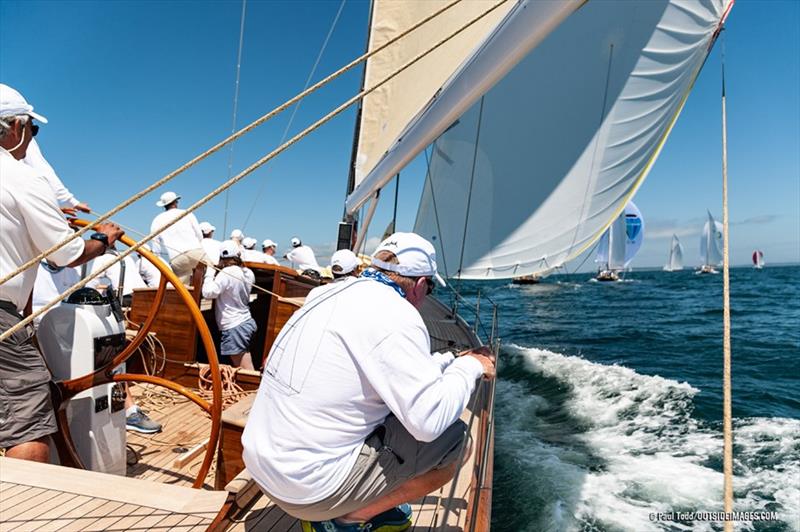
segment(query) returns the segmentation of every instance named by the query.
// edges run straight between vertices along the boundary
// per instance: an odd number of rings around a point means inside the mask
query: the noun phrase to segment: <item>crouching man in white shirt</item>
[[[395,233],[377,247],[371,268],[352,281],[332,283],[292,316],[280,333],[269,354],[262,381],[242,438],[245,466],[264,491],[287,513],[303,520],[304,531],[354,531],[390,527],[394,532],[411,526],[411,507],[406,503],[440,488],[454,476],[467,435],[467,427],[459,418],[481,376],[494,377],[494,362],[487,349],[471,351],[458,358],[431,356],[429,334],[418,310],[438,278],[433,245],[414,233]]]
[[[238,247],[235,242],[229,240],[223,242],[220,247],[220,272],[212,268],[207,268],[202,288],[202,296],[208,299],[216,299],[215,314],[218,326],[221,332],[221,354],[229,356],[235,366],[250,370],[254,369],[249,349],[251,339],[257,328],[249,310],[250,292],[255,279],[252,270],[243,266]]]

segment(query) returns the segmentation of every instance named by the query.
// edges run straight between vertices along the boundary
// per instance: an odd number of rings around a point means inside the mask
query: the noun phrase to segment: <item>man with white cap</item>
[[[233,229],[230,235],[230,238],[236,245],[239,251],[243,250],[242,242],[245,237],[243,232],[239,229]]]
[[[385,240],[373,255],[373,266],[356,279],[336,284],[298,310],[282,329],[269,354],[259,390],[242,437],[244,461],[249,472],[271,499],[289,514],[304,520],[304,530],[333,532],[382,529],[403,530],[411,525],[411,508],[405,503],[438,489],[453,477],[467,436],[467,427],[459,418],[481,376],[494,377],[494,362],[487,348],[469,351],[456,358],[449,354],[431,354],[429,333],[418,311],[438,276],[433,245],[414,233],[395,233]]]
[[[249,349],[251,339],[256,330],[256,324],[251,315],[249,307],[251,289],[255,279],[252,271],[243,266],[239,250],[232,240],[222,242],[220,249],[220,271],[209,268],[206,272],[202,288],[203,297],[216,300],[215,309],[216,320],[221,333],[221,354],[230,357],[235,366],[247,369],[254,369]]]
[[[262,242],[262,252],[264,253],[266,260],[266,264],[279,265],[278,261],[274,256],[277,248],[277,244],[273,241],[269,239],[267,239]]]
[[[3,85],[0,89],[0,177],[0,276],[7,276],[40,253],[54,246],[73,234],[59,209],[55,194],[44,176],[22,162],[32,139],[40,129],[33,121],[48,123],[18,92]],[[48,436],[58,430],[50,399],[50,374],[39,352],[33,344],[30,329],[23,328],[0,344],[0,428],[0,447],[5,448],[7,457],[47,462],[49,457]],[[74,239],[46,257],[55,266],[78,266],[102,254],[124,232],[113,223],[97,224],[90,240]],[[21,314],[31,295],[37,270],[36,264],[0,285],[0,333],[6,332],[21,321]]]
[[[314,253],[311,247],[302,244],[301,240],[297,237],[293,237],[291,240],[292,250],[286,253],[285,258],[292,262],[294,266],[299,272],[303,272],[307,270],[313,270],[319,273],[321,269],[317,261]]]
[[[213,235],[216,229],[213,225],[205,221],[199,224],[200,229],[203,236],[201,244],[209,260],[211,265],[217,265],[219,261],[219,255],[221,243],[220,241],[213,239]]]
[[[55,194],[61,208],[73,214],[76,209],[87,213],[91,210],[88,205],[78,200],[66,187],[42,154],[36,139],[31,139],[27,149],[26,154],[22,161],[33,168],[37,173],[45,177]],[[13,98],[18,101],[24,101],[24,98],[14,89],[4,84],[0,84],[0,97],[7,101]],[[45,119],[42,123],[48,123]]]
[[[256,250],[255,247],[257,243],[256,239],[251,237],[247,237],[242,240],[243,249],[241,253],[241,257],[243,262],[259,263],[263,264],[267,263],[267,259],[263,253]]]
[[[360,266],[360,262],[355,253],[348,249],[342,249],[335,252],[331,257],[330,268],[333,276],[336,281],[348,278],[349,277],[357,277],[359,273],[358,268]]]
[[[155,237],[152,241],[153,251],[164,259],[184,284],[190,284],[192,271],[199,262],[210,262],[202,246],[202,234],[197,219],[193,213],[189,213]],[[151,225],[151,232],[157,231],[177,218],[186,211],[178,208],[178,202],[182,197],[171,191],[162,194],[156,205],[164,208],[164,212],[157,215]]]

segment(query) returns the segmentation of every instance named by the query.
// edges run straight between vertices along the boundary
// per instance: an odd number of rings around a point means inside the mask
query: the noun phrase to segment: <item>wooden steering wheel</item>
[[[69,400],[79,393],[96,386],[116,382],[144,382],[164,387],[186,397],[208,413],[211,418],[211,430],[202,464],[193,483],[192,488],[201,488],[209,471],[220,438],[222,405],[222,384],[217,354],[211,334],[198,306],[189,292],[172,271],[169,266],[145,248],[139,248],[137,252],[159,270],[161,276],[158,288],[147,318],[135,336],[117,356],[93,373],[74,379],[58,381],[53,384],[54,390],[53,399],[59,431],[55,437],[59,440],[57,447],[61,464],[85,469],[79,457],[71,437],[67,420],[66,409]],[[171,283],[188,309],[195,324],[208,357],[212,381],[212,402],[210,403],[187,388],[164,378],[142,374],[112,374],[113,369],[127,361],[145,339],[165,296],[167,282]],[[118,240],[130,247],[137,243],[132,239],[124,235]],[[71,224],[80,227],[91,225],[91,221],[71,220]]]

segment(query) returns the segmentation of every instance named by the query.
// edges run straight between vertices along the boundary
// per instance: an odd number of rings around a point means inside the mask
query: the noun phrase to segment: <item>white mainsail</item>
[[[364,98],[361,110],[355,166],[355,186],[368,174],[405,127],[473,51],[491,32],[515,4],[514,0],[462,0],[394,44],[368,59],[365,69],[364,87],[373,86],[462,26],[486,12],[490,12],[464,31]],[[375,0],[372,5],[368,50],[374,50],[442,8],[453,0],[429,0],[421,1]]]
[[[670,253],[668,262],[664,267],[664,271],[679,271],[683,269],[683,249],[677,236],[673,234],[670,247]]]
[[[700,254],[703,262],[703,266],[717,266],[721,264],[723,259],[722,255],[723,225],[714,219],[710,212],[708,212],[708,219],[704,225],[702,234],[700,240]]]
[[[346,203],[352,213],[403,166],[440,134],[434,145],[415,230],[435,242],[443,271],[449,276],[481,279],[533,274],[564,263],[590,246],[618,215],[643,180],[661,148],[708,53],[730,1],[655,0],[644,2],[601,2],[588,2],[562,23],[477,103],[463,113],[464,101],[479,99],[481,92],[466,89],[484,83],[479,66],[504,60],[505,52],[494,48],[512,27],[522,34],[527,28],[516,25],[534,9],[561,3],[517,3],[503,22],[401,136]],[[528,26],[537,24],[535,19],[524,19]]]

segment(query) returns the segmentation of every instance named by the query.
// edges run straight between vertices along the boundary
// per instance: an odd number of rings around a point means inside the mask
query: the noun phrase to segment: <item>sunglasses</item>
[[[434,281],[430,278],[425,278],[427,287],[427,291],[426,295],[430,295],[434,290],[435,286]]]
[[[37,134],[39,130],[39,125],[38,125],[31,123],[31,133],[34,138]]]

